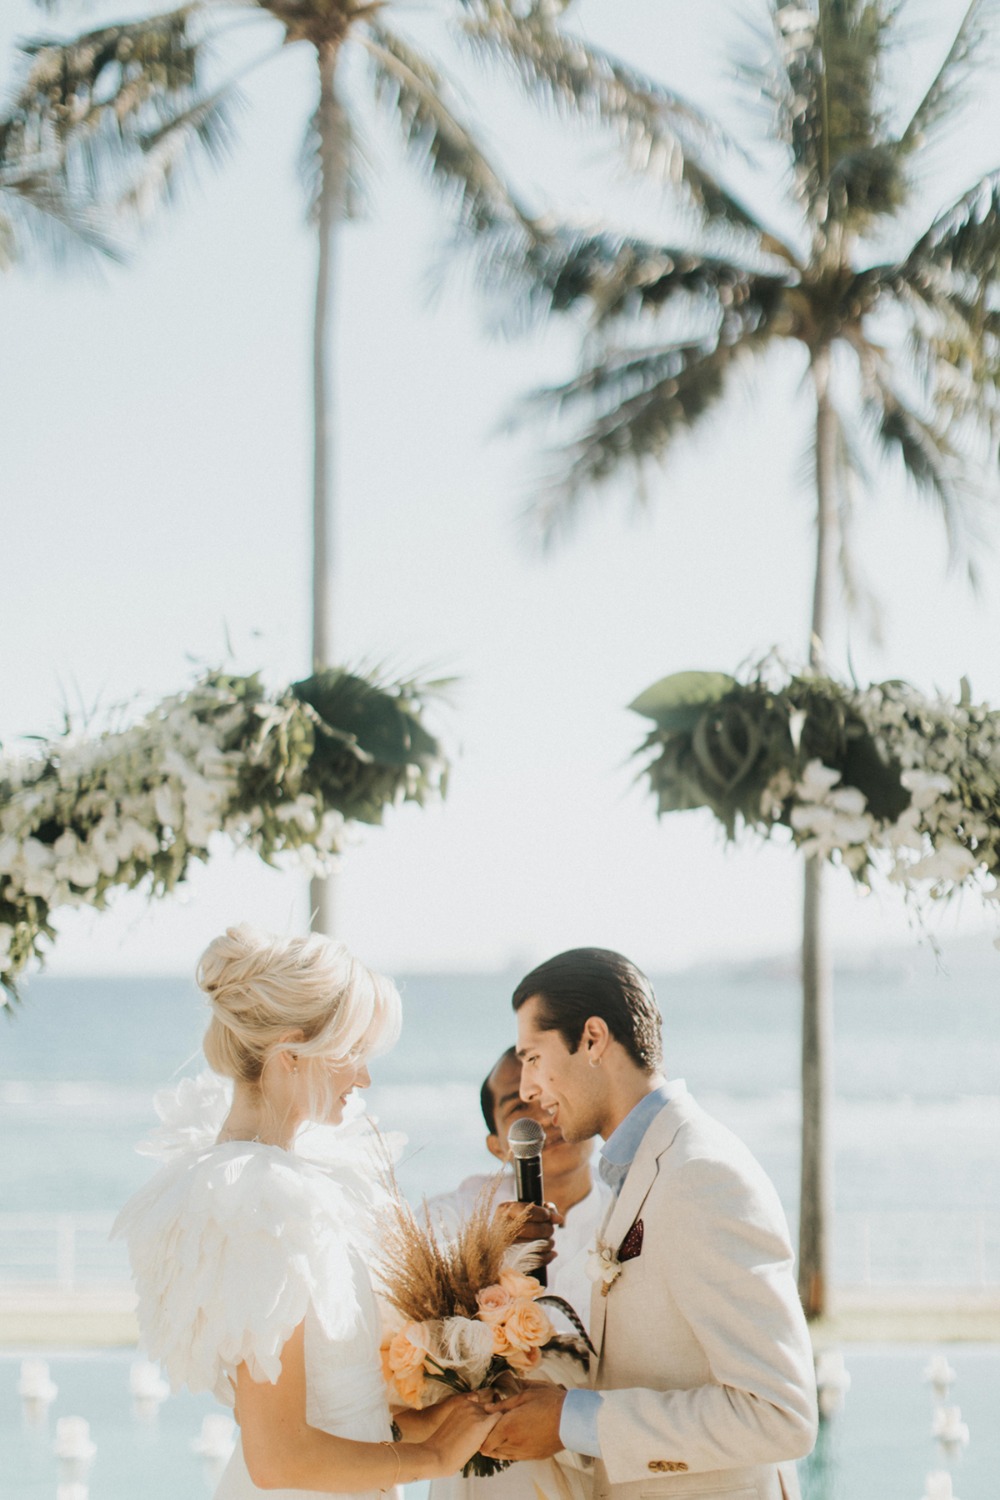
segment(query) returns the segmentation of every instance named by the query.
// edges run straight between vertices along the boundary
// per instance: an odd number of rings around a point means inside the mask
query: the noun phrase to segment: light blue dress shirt
[[[603,1145],[598,1162],[598,1173],[612,1189],[617,1198],[640,1145],[650,1125],[666,1104],[687,1090],[684,1079],[671,1080],[650,1092],[634,1107]],[[600,1445],[598,1433],[598,1416],[602,1402],[601,1392],[587,1388],[568,1391],[561,1412],[559,1434],[563,1447],[573,1452],[600,1458]]]

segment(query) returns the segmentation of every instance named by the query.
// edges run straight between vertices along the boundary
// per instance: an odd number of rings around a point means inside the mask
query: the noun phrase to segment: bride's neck
[[[239,1081],[235,1084],[232,1104],[219,1132],[217,1143],[245,1140],[278,1146],[286,1150],[290,1148],[301,1121],[288,1111],[277,1109],[265,1099],[261,1091]]]

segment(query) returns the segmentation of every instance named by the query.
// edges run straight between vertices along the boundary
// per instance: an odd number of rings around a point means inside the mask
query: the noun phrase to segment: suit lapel
[[[670,1146],[683,1119],[683,1107],[689,1097],[682,1093],[676,1099],[668,1102],[652,1122],[643,1138],[623,1184],[620,1195],[612,1204],[599,1236],[599,1243],[610,1247],[616,1252],[637,1217],[657,1175],[659,1158]],[[602,1348],[608,1303],[615,1290],[612,1283],[607,1297],[601,1294],[600,1283],[596,1283],[592,1291],[591,1312],[591,1339],[599,1358]]]

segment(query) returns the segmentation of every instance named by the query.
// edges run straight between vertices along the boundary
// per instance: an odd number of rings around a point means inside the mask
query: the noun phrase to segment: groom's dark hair
[[[513,993],[512,1004],[515,1012],[533,996],[539,998],[538,1029],[559,1031],[571,1053],[577,1052],[584,1025],[591,1015],[603,1019],[613,1038],[621,1044],[635,1063],[648,1073],[658,1069],[662,1061],[661,1017],[649,979],[633,964],[618,952],[596,948],[582,948],[565,951],[538,966],[522,980]]]

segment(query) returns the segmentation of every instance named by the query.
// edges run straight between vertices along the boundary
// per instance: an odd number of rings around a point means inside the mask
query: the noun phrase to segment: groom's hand
[[[545,1384],[531,1385],[518,1395],[499,1404],[502,1415],[482,1445],[482,1452],[488,1456],[515,1461],[550,1458],[563,1448],[559,1433],[562,1406],[567,1393],[562,1387]]]

